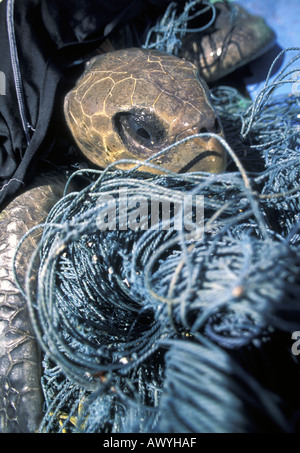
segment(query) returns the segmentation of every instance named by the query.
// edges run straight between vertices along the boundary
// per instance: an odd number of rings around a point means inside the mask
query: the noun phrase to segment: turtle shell
[[[64,106],[65,117],[75,140],[81,151],[89,161],[103,168],[122,159],[132,159],[142,161],[151,158],[152,162],[174,172],[197,171],[219,172],[224,170],[226,161],[226,152],[216,137],[195,138],[183,144],[178,145],[154,158],[156,154],[178,141],[195,134],[209,132],[223,136],[221,123],[211,103],[206,83],[199,77],[196,66],[186,60],[154,50],[132,48],[103,54],[92,58],[86,65],[85,71],[73,89],[66,96]],[[128,168],[128,165],[120,164],[119,167]],[[149,171],[160,172],[149,168]]]

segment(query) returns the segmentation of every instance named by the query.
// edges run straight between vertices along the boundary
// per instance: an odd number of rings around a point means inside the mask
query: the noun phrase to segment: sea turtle
[[[138,159],[144,161],[173,143],[195,134],[208,132],[224,136],[220,121],[210,101],[209,92],[205,83],[197,76],[197,68],[189,61],[154,50],[131,48],[96,56],[86,64],[86,70],[73,89],[65,98],[64,110],[68,125],[77,144],[88,160],[102,168],[121,159]],[[197,138],[176,147],[151,162],[175,172],[196,171],[219,172],[225,169],[226,156],[223,147],[216,138]],[[152,167],[150,172],[157,172]]]
[[[220,121],[210,101],[209,91],[204,80],[198,76],[196,65],[186,60],[195,58],[195,45],[191,45],[194,51],[185,53],[183,48],[184,59],[152,50],[129,48],[98,55],[87,62],[85,72],[65,99],[64,109],[67,122],[77,144],[88,161],[102,167],[123,158],[128,158],[144,160],[176,141],[196,133],[209,132],[224,136]],[[0,304],[1,311],[0,326],[0,432],[36,432],[41,419],[43,399],[40,386],[41,362],[38,348],[36,344],[25,301],[15,285],[12,270],[12,258],[18,241],[33,226],[45,221],[48,212],[61,195],[65,181],[60,173],[49,172],[38,176],[26,190],[14,199],[0,214],[0,259],[1,263]],[[176,172],[196,171],[219,172],[225,169],[226,157],[224,149],[217,139],[205,137],[195,139],[177,147],[152,162]],[[22,250],[23,254],[17,268],[19,273],[24,277],[25,265],[39,238],[38,232],[26,242]],[[246,56],[240,55],[239,65],[250,59]],[[226,42],[227,51],[226,60],[230,59],[230,47]],[[212,50],[208,45],[201,52],[207,48],[207,62]],[[264,47],[260,36],[255,47]],[[217,27],[211,34],[217,39],[219,31]],[[233,60],[233,70],[238,66],[236,56]],[[231,41],[234,36],[234,28],[231,23]],[[201,63],[204,75],[206,70],[200,59]],[[220,59],[220,51],[215,54]]]

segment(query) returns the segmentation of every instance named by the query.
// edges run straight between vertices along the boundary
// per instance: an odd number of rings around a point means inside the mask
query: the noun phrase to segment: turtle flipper
[[[247,10],[235,3],[224,2],[215,2],[216,18],[212,26],[203,32],[187,33],[182,39],[182,44],[179,52],[179,56],[193,62],[199,69],[201,75],[208,83],[213,82],[227,75],[242,66],[257,58],[269,50],[275,43],[276,35],[261,16],[250,14]],[[196,23],[193,28],[197,27]]]
[[[40,380],[41,376],[41,363],[40,352],[31,325],[28,311],[25,300],[14,281],[12,269],[13,258],[17,244],[24,234],[32,227],[40,223],[44,222],[52,206],[61,197],[64,185],[61,176],[51,174],[51,177],[43,177],[35,180],[33,186],[24,193],[15,198],[0,214],[0,355],[0,432],[4,433],[23,432],[36,432],[41,421],[43,400]],[[38,232],[25,242],[17,267],[18,275],[23,279],[25,275],[29,258],[37,243],[39,236]]]

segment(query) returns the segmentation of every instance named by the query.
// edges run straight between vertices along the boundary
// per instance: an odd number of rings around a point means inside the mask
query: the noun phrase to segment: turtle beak
[[[227,160],[227,151],[218,139],[214,137],[205,136],[203,137],[192,137],[196,134],[193,130],[188,130],[183,133],[179,134],[174,141],[174,143],[183,139],[191,137],[192,138],[176,146],[168,151],[157,159],[153,158],[152,162],[177,173],[196,172],[220,173],[225,171]],[[223,132],[217,134],[224,139]]]
[[[220,173],[225,171],[227,159],[226,158],[227,153],[224,147],[218,139],[214,137],[196,137],[181,145],[177,151],[181,154],[182,158],[181,160],[182,166],[178,172],[181,173],[203,171],[201,172]]]

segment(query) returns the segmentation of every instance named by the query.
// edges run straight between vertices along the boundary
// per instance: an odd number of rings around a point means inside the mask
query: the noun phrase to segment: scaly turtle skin
[[[191,62],[153,50],[147,50],[132,48],[96,56],[87,63],[86,70],[72,91],[65,98],[64,111],[69,127],[79,147],[87,159],[100,167],[104,167],[121,159],[138,159],[144,161],[168,146],[186,137],[203,132],[209,132],[224,136],[221,124],[211,103],[208,89],[205,82],[199,78],[197,69]],[[224,148],[216,138],[197,138],[172,149],[151,162],[175,172],[197,171],[218,172],[225,171],[226,155]],[[148,167],[148,171],[156,171]]]
[[[34,184],[25,192],[14,199],[0,214],[0,261],[1,265],[0,294],[0,432],[12,433],[23,432],[34,432],[38,429],[42,415],[43,396],[40,383],[41,373],[41,355],[32,328],[26,303],[13,278],[12,269],[13,258],[17,244],[24,234],[32,227],[45,221],[50,209],[62,196],[65,183],[63,176],[57,172],[52,174],[36,177]],[[33,252],[41,234],[37,231],[22,247],[22,254],[17,264],[18,278],[24,280],[29,258]]]

